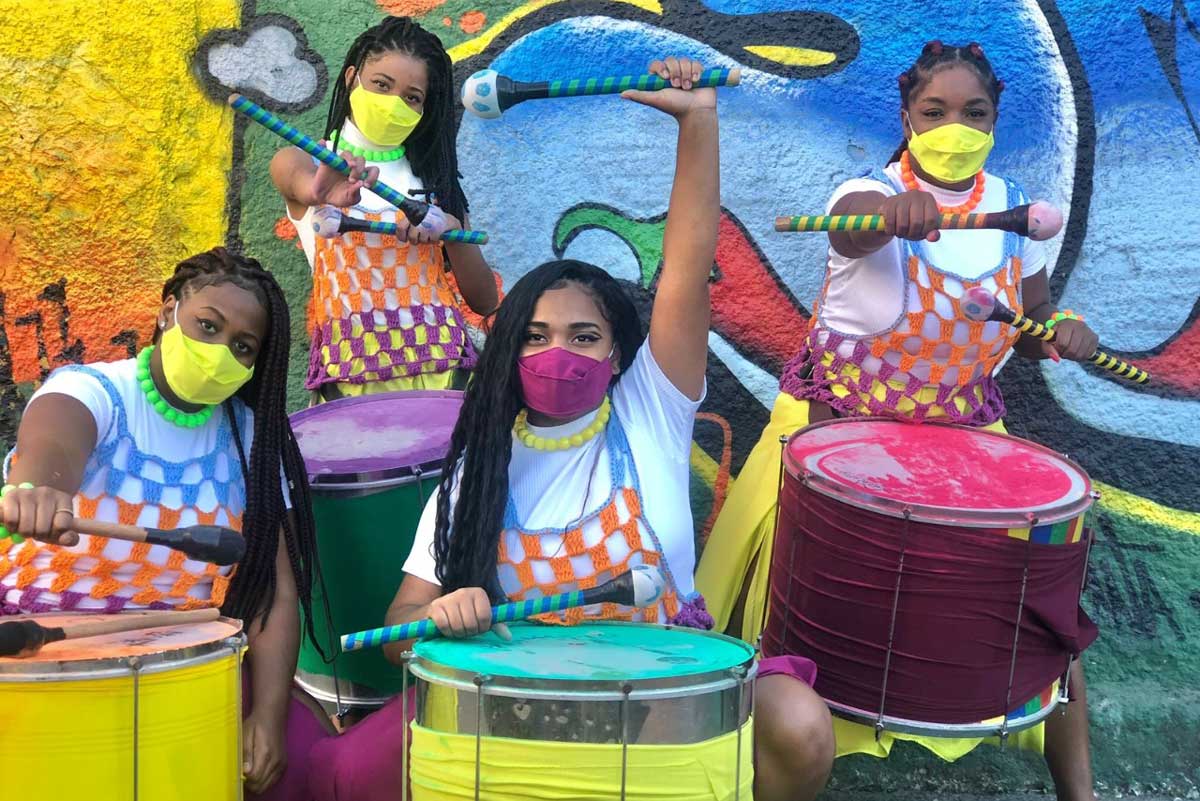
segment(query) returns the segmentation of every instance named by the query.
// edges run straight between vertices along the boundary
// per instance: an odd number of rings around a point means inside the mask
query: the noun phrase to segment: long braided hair
[[[349,50],[333,86],[325,132],[333,134],[331,149],[337,151],[337,136],[350,114],[349,95],[351,90],[346,81],[347,72],[352,66],[356,75],[360,75],[366,62],[387,52],[402,53],[425,62],[428,74],[428,87],[421,120],[405,142],[406,153],[414,174],[421,179],[425,189],[434,193],[441,208],[461,220],[469,208],[459,181],[456,146],[455,98],[452,62],[440,40],[409,17],[389,16],[357,37]]]
[[[899,88],[901,107],[907,111],[911,96],[920,92],[936,72],[955,66],[964,65],[974,70],[984,88],[988,91],[994,107],[998,109],[1000,96],[1005,86],[1004,82],[998,79],[981,46],[976,41],[963,46],[944,45],[940,40],[931,40],[925,44],[919,57],[897,80]],[[888,163],[897,162],[908,146],[907,139],[903,138]]]
[[[437,577],[446,593],[466,587],[484,587],[496,602],[502,594],[495,580],[499,541],[508,495],[508,470],[512,447],[512,426],[523,403],[517,367],[527,328],[539,299],[546,290],[565,287],[568,283],[578,285],[592,296],[605,320],[611,324],[622,373],[630,366],[644,338],[637,308],[623,287],[603,269],[574,259],[548,262],[525,274],[512,288],[499,307],[488,341],[465,393],[463,407],[454,430],[439,487],[434,545]],[[457,502],[451,507],[451,490],[457,493]]]
[[[281,287],[257,260],[234,254],[221,246],[182,260],[162,289],[163,300],[173,296],[179,302],[200,288],[230,283],[253,294],[268,313],[268,330],[255,361],[254,376],[234,396],[254,411],[254,432],[248,460],[244,452],[233,399],[224,402],[224,411],[232,427],[244,471],[246,499],[242,528],[248,547],[229,588],[222,610],[225,615],[250,622],[262,616],[264,626],[276,590],[276,559],[279,531],[283,529],[285,546],[304,613],[309,637],[321,649],[313,634],[311,607],[313,577],[316,570],[315,525],[312,515],[306,468],[286,414],[286,401],[290,336],[289,310]],[[296,525],[288,515],[279,475],[281,464],[288,486]],[[154,341],[160,333],[156,327]]]

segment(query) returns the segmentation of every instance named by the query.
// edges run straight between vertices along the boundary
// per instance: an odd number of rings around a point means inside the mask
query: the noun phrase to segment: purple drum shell
[[[340,399],[299,411],[289,417],[312,482],[340,477],[381,474],[441,461],[447,453],[451,436],[461,408],[463,397],[461,392],[448,390],[395,392]]]

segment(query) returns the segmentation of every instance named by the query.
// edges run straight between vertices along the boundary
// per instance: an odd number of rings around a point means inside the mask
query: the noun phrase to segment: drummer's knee
[[[755,774],[754,797],[757,801],[805,801],[816,797],[827,782],[835,756],[835,745],[831,717],[826,705],[809,686],[789,676],[773,675],[756,681],[755,730]]]

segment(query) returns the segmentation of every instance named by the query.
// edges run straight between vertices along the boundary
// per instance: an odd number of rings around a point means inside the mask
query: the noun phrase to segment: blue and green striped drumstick
[[[312,218],[312,226],[315,233],[324,238],[333,238],[352,231],[358,231],[395,236],[398,229],[395,223],[365,220],[343,215],[339,209],[331,206],[325,206],[314,211]],[[440,237],[441,241],[478,245],[485,245],[490,240],[486,231],[456,229],[443,232]]]
[[[301,149],[328,166],[346,175],[350,175],[350,166],[346,160],[331,150],[282,120],[274,114],[239,94],[232,94],[227,101],[230,106],[293,145]],[[371,191],[388,201],[402,211],[412,224],[419,225],[430,211],[429,204],[414,200],[381,182],[377,181],[369,187]]]
[[[513,106],[525,100],[616,94],[629,90],[658,91],[671,86],[670,82],[656,75],[647,74],[609,77],[525,82],[515,81],[488,68],[475,73],[464,82],[461,95],[464,108],[476,116],[486,119],[494,119]],[[704,70],[697,81],[693,82],[693,88],[730,87],[740,84],[741,74],[739,69],[715,68]]]
[[[492,608],[491,624],[510,622],[541,614],[608,602],[641,608],[657,603],[666,589],[666,580],[659,568],[646,565],[639,565],[597,587],[496,606]],[[429,636],[435,636],[440,633],[432,619],[368,630],[341,636],[342,651],[346,652]]]

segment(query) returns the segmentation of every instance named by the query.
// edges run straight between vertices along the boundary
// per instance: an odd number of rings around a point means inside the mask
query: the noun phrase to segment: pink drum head
[[[341,399],[306,409],[291,415],[290,421],[313,484],[339,483],[367,477],[384,478],[409,472],[411,468],[441,462],[448,451],[450,439],[462,405],[463,393],[449,390],[395,392]]]
[[[1012,436],[949,424],[914,424],[882,419],[849,419],[816,424],[793,434],[786,447],[784,457],[787,471],[803,481],[808,488],[851,505],[895,517],[904,517],[906,510],[913,520],[969,526],[1018,528],[1029,525],[1030,514],[1042,525],[1079,517],[1092,503],[1091,480],[1078,465],[1044,447]]]

